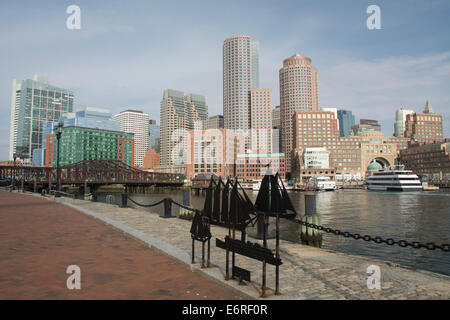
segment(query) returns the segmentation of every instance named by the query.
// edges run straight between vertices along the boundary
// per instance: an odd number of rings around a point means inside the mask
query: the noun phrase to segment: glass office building
[[[111,131],[91,128],[75,127],[64,127],[61,135],[60,146],[61,149],[59,163],[62,166],[85,160],[119,160],[131,166],[134,164],[134,134],[116,131]],[[52,146],[47,146],[53,148],[52,159],[48,159],[49,166],[56,166],[57,142],[55,137],[52,142]]]
[[[113,131],[120,131],[120,123],[112,118],[112,114],[109,110],[97,108],[88,107],[75,113],[64,114],[58,121],[63,122],[65,127],[74,126],[88,128],[94,128]]]
[[[351,111],[347,110],[339,110],[337,111],[337,115],[339,122],[339,126],[340,136],[342,137],[346,137],[351,135],[352,127],[355,123],[355,118]]]
[[[57,122],[60,117],[63,113],[72,112],[74,97],[71,91],[50,85],[46,79],[35,76],[33,80],[29,79],[25,80],[13,80],[13,86],[11,104],[10,135],[10,141],[9,158],[12,159],[15,153],[22,160],[24,164],[31,164],[32,157],[34,149],[39,149],[43,147],[42,134],[43,124],[47,122]]]

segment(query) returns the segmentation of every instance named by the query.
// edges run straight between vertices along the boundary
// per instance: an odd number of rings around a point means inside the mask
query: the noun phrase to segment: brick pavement
[[[34,196],[15,192],[0,191],[0,299],[240,299],[233,292],[194,273],[185,266],[124,233],[67,206]],[[68,290],[66,286],[67,277],[66,266],[75,264],[81,268],[81,290]]]

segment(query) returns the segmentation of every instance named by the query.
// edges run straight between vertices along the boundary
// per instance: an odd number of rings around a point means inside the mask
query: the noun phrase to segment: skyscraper
[[[280,153],[282,150],[282,138],[281,121],[280,106],[276,106],[272,111],[272,152],[275,153]]]
[[[252,89],[256,89],[260,87],[259,78],[259,41],[256,40],[251,42],[252,65]]]
[[[145,154],[148,149],[149,143],[149,115],[142,112],[143,111],[129,110],[125,110],[114,116],[114,120],[118,121],[120,124],[120,131],[134,134],[134,166],[143,166],[143,162]]]
[[[339,121],[339,127],[340,135],[341,137],[345,137],[350,136],[352,131],[351,129],[354,124],[355,126],[355,118],[351,111],[347,110],[342,110],[342,109],[337,111],[337,117]]]
[[[31,164],[33,150],[42,148],[43,143],[42,138],[43,125],[47,122],[57,122],[62,114],[73,111],[73,103],[74,97],[71,91],[50,85],[48,81],[35,75],[33,79],[21,80],[13,80],[11,107],[10,140],[9,158],[12,159],[15,153],[18,158],[22,159],[24,164]]]
[[[272,135],[271,137],[272,130],[271,89],[250,89],[250,104],[251,108],[250,115],[251,139],[251,145],[250,147],[252,152],[265,153],[271,153]]]
[[[280,90],[280,106],[282,133],[282,144],[283,152],[286,157],[286,170],[291,173],[291,152],[294,146],[292,128],[293,115],[297,112],[314,111],[319,111],[318,82],[318,70],[313,66],[310,58],[297,54],[284,60],[283,65],[279,72]]]
[[[406,117],[408,114],[412,114],[415,112],[412,110],[407,110],[402,108],[397,110],[396,111],[395,115],[394,132],[394,136],[397,137],[404,137],[405,135],[405,131],[406,127],[405,126],[406,121]]]
[[[222,115],[217,115],[212,117],[211,117],[203,122],[203,130],[214,129],[223,129],[224,127],[224,120]]]
[[[160,135],[160,126],[156,124],[156,120],[149,120],[149,149],[154,149],[158,154],[160,151],[159,141]]]
[[[249,99],[250,89],[259,87],[259,46],[258,42],[252,42],[250,36],[241,35],[228,38],[224,41],[223,48],[223,105],[224,125],[226,129],[250,129],[250,104]]]
[[[182,91],[167,89],[164,93],[161,103],[160,116],[160,130],[161,168],[166,168],[171,171],[173,165],[185,165],[186,135],[186,130],[197,128],[201,129],[201,123],[208,118],[208,108],[205,97],[197,94],[189,94],[185,96]]]
[[[87,128],[99,129],[113,131],[120,131],[120,123],[112,118],[112,113],[106,109],[88,107],[73,113],[69,113],[65,114],[60,117],[59,121],[63,123],[65,127],[73,126]]]

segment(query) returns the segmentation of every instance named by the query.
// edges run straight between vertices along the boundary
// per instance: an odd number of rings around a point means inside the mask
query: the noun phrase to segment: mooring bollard
[[[175,217],[171,215],[172,201],[170,198],[165,198],[164,201],[164,215],[160,217],[165,218],[171,218]]]
[[[97,202],[98,200],[98,196],[96,191],[94,190],[92,190],[92,200],[93,202]]]
[[[321,221],[320,216],[317,212],[316,207],[316,199],[315,195],[311,194],[305,194],[305,215],[301,220],[307,223],[311,223],[317,225],[321,225]],[[305,244],[316,247],[321,247],[322,240],[322,236],[321,232],[313,228],[302,225],[301,229],[300,236],[302,244]]]
[[[128,198],[127,193],[122,193],[122,197],[121,206],[119,207],[124,208],[128,207],[127,206],[127,202]]]
[[[305,194],[305,214],[309,216],[316,214],[316,196],[313,194]]]
[[[187,207],[190,207],[190,194],[189,190],[185,190],[183,193],[183,205]],[[179,207],[179,217],[186,217],[192,212],[182,207]]]

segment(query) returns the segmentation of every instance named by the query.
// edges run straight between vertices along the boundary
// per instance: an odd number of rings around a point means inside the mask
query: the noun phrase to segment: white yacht
[[[319,176],[317,177],[311,177],[308,182],[307,184],[307,188],[308,190],[321,191],[332,191],[337,190],[336,182],[330,179],[332,178],[325,176]]]
[[[410,170],[404,170],[404,166],[398,166],[398,169],[392,170],[389,168],[383,169],[373,173],[373,174],[366,179],[367,188],[370,190],[391,191],[422,191],[423,187],[419,177]]]

